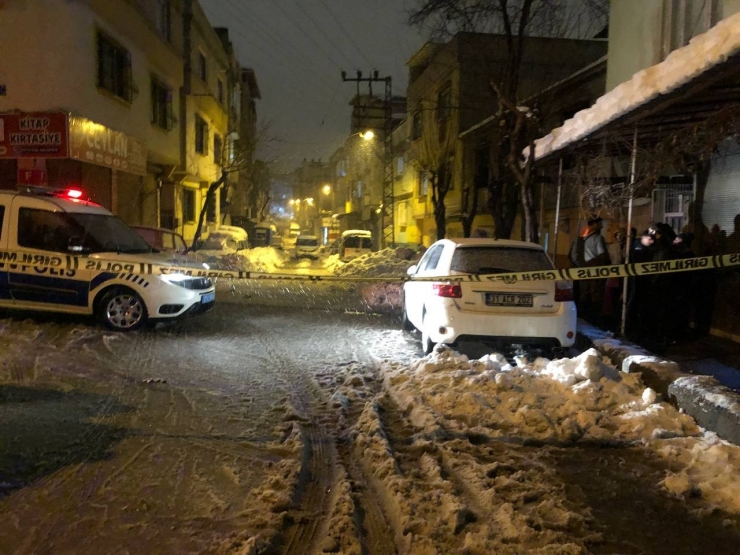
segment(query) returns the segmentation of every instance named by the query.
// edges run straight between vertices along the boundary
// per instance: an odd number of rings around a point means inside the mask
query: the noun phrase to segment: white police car
[[[215,288],[210,278],[201,271],[183,272],[179,269],[186,263],[173,264],[173,259],[150,246],[134,231],[103,207],[82,199],[81,190],[56,191],[40,188],[23,192],[0,192],[0,307],[18,309],[95,315],[98,320],[113,330],[128,331],[136,329],[148,322],[170,320],[206,312],[215,305]],[[171,273],[161,275],[141,270],[154,267],[170,266]]]

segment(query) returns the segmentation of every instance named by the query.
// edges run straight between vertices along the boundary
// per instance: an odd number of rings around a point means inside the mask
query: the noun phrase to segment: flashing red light
[[[74,199],[78,199],[82,197],[84,193],[80,190],[76,189],[70,189],[66,192],[67,196]]]

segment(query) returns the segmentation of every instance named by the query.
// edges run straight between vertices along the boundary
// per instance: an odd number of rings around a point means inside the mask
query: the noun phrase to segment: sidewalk
[[[625,372],[641,374],[644,383],[661,395],[663,399],[695,418],[699,425],[728,441],[740,446],[740,350],[737,344],[725,339],[712,336],[673,346],[663,355],[658,356],[635,344],[616,338],[612,335],[579,319],[578,325],[577,344],[580,349],[596,348],[618,368]]]
[[[740,390],[740,344],[715,336],[708,336],[700,339],[669,347],[664,355],[667,358],[678,363],[683,371],[692,374],[714,376],[721,384],[736,390]]]

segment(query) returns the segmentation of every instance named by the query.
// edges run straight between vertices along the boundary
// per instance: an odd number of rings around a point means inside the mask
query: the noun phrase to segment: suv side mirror
[[[417,265],[412,265],[407,271],[407,275],[411,276],[412,275],[416,274],[418,267]]]
[[[81,254],[85,254],[89,252],[89,249],[84,246],[82,237],[74,236],[69,239],[68,244],[67,250],[71,253]]]

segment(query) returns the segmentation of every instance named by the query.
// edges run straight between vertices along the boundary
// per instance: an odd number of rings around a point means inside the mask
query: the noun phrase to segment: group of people
[[[629,278],[627,303],[626,330],[628,337],[646,346],[659,349],[692,336],[703,336],[709,333],[717,278],[713,269],[689,272],[658,274]],[[667,223],[655,223],[638,238],[633,228],[628,238],[626,229],[620,229],[613,234],[613,243],[607,244],[602,232],[602,218],[595,217],[587,221],[587,226],[571,247],[569,257],[572,265],[578,267],[600,266],[625,263],[626,241],[630,242],[629,263],[663,261],[697,256],[692,247],[694,236],[690,233],[677,234]],[[594,324],[616,331],[620,327],[623,299],[623,280],[619,278],[576,281],[576,298],[580,316]]]

